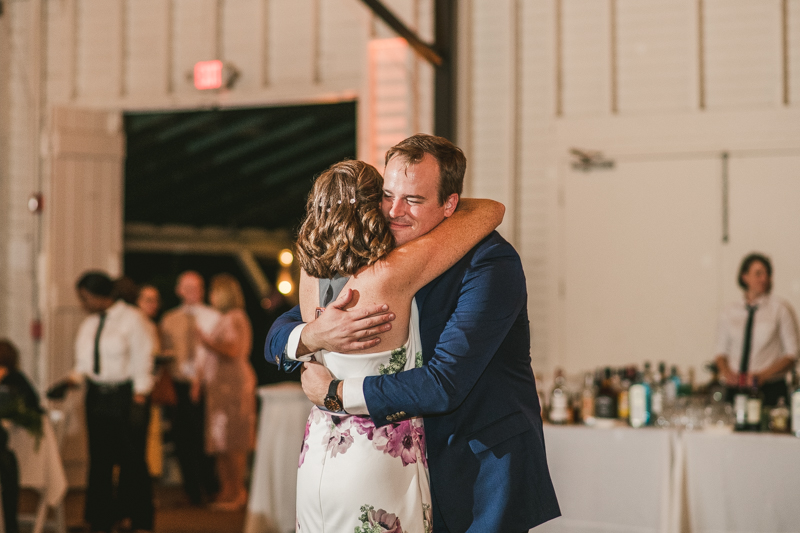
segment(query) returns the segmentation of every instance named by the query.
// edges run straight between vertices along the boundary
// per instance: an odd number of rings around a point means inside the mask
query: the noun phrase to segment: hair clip
[[[342,201],[340,200],[338,200],[337,203],[337,205],[341,205]]]
[[[351,198],[350,200],[350,204],[354,204],[356,202],[355,198]]]
[[[325,211],[328,213],[330,213],[331,209],[329,208]]]

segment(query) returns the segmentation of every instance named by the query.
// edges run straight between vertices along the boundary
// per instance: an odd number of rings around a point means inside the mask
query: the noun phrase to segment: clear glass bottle
[[[746,375],[742,374],[739,377],[738,387],[734,399],[734,408],[735,422],[734,429],[737,431],[747,431],[747,411],[748,393],[746,385]]]
[[[791,406],[791,433],[797,437],[800,437],[800,380],[795,368],[793,372],[794,389],[790,396],[791,400],[790,402]]]
[[[594,377],[591,372],[587,372],[584,377],[584,385],[581,394],[581,421],[587,425],[593,425],[595,421],[595,397],[597,390],[594,383]]]
[[[770,410],[769,417],[769,431],[776,433],[787,433],[789,429],[789,410],[786,405],[785,397],[778,397],[778,404]]]
[[[569,417],[569,396],[565,386],[566,382],[561,369],[555,370],[554,384],[550,394],[549,409],[549,422],[560,425],[567,424]]]
[[[651,417],[654,422],[663,413],[664,407],[664,396],[665,398],[664,383],[666,380],[666,366],[664,362],[660,362],[658,367],[658,371],[653,375],[653,383],[651,387]]]

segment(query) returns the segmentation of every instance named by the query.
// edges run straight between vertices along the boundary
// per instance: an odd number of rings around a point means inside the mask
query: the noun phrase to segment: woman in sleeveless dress
[[[351,309],[386,302],[396,315],[395,326],[380,338],[384,350],[343,353],[320,351],[312,356],[338,379],[396,373],[423,365],[415,292],[446,271],[501,223],[504,211],[502,204],[488,200],[460,200],[458,206],[447,204],[449,218],[428,233],[397,248],[381,208],[384,181],[375,168],[360,161],[345,161],[332,166],[316,180],[307,204],[307,214],[298,236],[297,253],[301,268],[300,304],[304,322],[310,322],[322,312],[331,278],[349,277],[344,288],[355,291]],[[376,428],[370,417],[333,413],[315,405],[309,415],[299,461],[297,491],[297,533],[429,533],[432,529],[423,419],[414,418]]]

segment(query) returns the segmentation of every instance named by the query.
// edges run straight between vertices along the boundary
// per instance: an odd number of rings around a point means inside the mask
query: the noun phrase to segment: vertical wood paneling
[[[161,0],[135,0],[127,2],[127,50],[128,56],[126,64],[128,71],[126,76],[127,90],[130,95],[156,95],[168,92],[167,67],[169,63],[169,46],[170,18],[168,12],[170,2]]]
[[[276,84],[290,83],[301,84],[314,84],[315,48],[315,33],[318,28],[311,22],[315,20],[314,9],[314,0],[271,0],[269,20],[270,24],[269,33],[271,35],[268,62],[270,69],[269,79]]]
[[[174,51],[172,79],[173,89],[176,94],[185,93],[195,94],[195,90],[192,81],[191,75],[195,63],[199,61],[217,59],[217,0],[174,0],[173,7]]]
[[[696,0],[654,0],[644,3],[633,0],[617,0],[619,106],[621,112],[638,112],[674,110],[692,110],[695,106],[696,94],[695,85],[697,66],[695,12]]]
[[[787,52],[788,80],[788,93],[789,105],[795,107],[800,106],[800,0],[788,0],[788,15],[786,20],[787,26]]]
[[[261,13],[263,0],[238,0],[234,2],[228,1],[223,4],[224,12],[222,19],[222,33],[224,54],[221,59],[232,62],[240,72],[240,76],[236,83],[237,90],[248,91],[255,91],[260,87],[262,69],[261,62],[263,57],[259,50],[263,41],[261,37],[263,17],[257,15]]]
[[[610,15],[608,2],[604,0],[563,0],[562,9],[563,105],[564,116],[599,115],[610,113],[611,101]]]
[[[776,106],[782,104],[782,70],[781,11],[780,0],[762,0],[755,2],[748,0],[704,0],[707,108],[729,108],[741,106]]]
[[[368,39],[368,32],[369,14],[361,2],[353,2],[349,0],[325,0],[320,5],[320,53],[319,60],[321,81],[349,79],[358,79],[361,75],[366,55],[366,50]],[[355,60],[360,58],[361,62]]]
[[[514,32],[510,30],[513,20],[512,0],[490,3],[478,2],[473,5],[473,22],[472,95],[471,154],[467,154],[470,168],[471,195],[496,199],[510,206],[513,192],[508,188],[515,171],[513,153],[515,144],[514,117],[516,70],[514,47],[516,42]],[[517,216],[512,207],[506,211],[506,219]]]
[[[77,48],[77,93],[82,96],[120,96],[122,76],[122,28],[123,4],[122,0],[78,0],[78,14],[79,18]]]

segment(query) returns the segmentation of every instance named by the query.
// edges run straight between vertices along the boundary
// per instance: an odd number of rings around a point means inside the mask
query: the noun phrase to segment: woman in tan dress
[[[198,338],[210,350],[210,355],[200,365],[194,393],[198,397],[200,386],[205,387],[206,414],[206,426],[205,444],[207,453],[215,455],[220,485],[220,492],[214,507],[224,510],[235,510],[244,507],[248,498],[244,483],[247,454],[254,448],[256,414],[255,409],[255,395],[256,377],[249,360],[252,344],[252,331],[250,322],[244,310],[244,300],[241,287],[237,280],[229,274],[219,274],[211,280],[209,302],[223,315],[209,336],[198,330]]]

